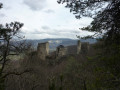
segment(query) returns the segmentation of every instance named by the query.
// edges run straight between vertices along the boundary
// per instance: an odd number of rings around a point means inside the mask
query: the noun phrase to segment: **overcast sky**
[[[24,23],[24,27],[22,28],[22,32],[28,40],[29,39],[36,39],[53,38],[67,38],[76,39],[76,35],[84,36],[85,35],[92,34],[90,33],[81,31],[79,28],[89,25],[92,20],[93,19],[87,18],[83,18],[79,20],[76,19],[73,14],[68,11],[70,10],[64,7],[65,5],[58,4],[57,1],[58,0],[0,0],[3,4],[3,9],[0,10],[0,23],[4,24],[7,23],[14,21],[18,21]]]

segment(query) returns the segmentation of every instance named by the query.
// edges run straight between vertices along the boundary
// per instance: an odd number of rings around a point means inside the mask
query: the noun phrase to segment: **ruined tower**
[[[46,56],[49,55],[49,43],[47,42],[43,43],[38,43],[37,52],[38,57],[42,60],[45,60]]]
[[[81,44],[80,40],[78,40],[77,45],[77,54],[79,54],[81,50]]]
[[[57,47],[56,54],[57,59],[58,58],[63,56],[66,55],[66,51],[67,47],[66,49],[63,45],[61,45]]]

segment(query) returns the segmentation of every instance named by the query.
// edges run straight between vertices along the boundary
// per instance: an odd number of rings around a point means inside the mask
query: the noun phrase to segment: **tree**
[[[7,61],[8,61],[8,58],[6,58],[10,55],[17,55],[15,54],[17,53],[11,54],[11,51],[19,52],[23,51],[20,49],[25,49],[29,47],[27,47],[28,45],[24,42],[15,43],[15,41],[12,41],[16,39],[18,40],[23,38],[17,33],[19,33],[21,28],[22,28],[23,24],[23,23],[18,22],[14,21],[16,22],[11,22],[10,24],[6,23],[6,24],[4,27],[1,23],[0,26],[0,63],[1,67],[0,72],[0,76],[2,76],[3,70]],[[1,9],[3,5],[1,2],[0,5],[0,9]],[[30,45],[29,46],[30,48]]]
[[[101,69],[102,74],[101,75],[101,76],[99,74],[99,77],[104,76],[107,75],[111,77],[108,77],[102,77],[102,81],[100,78],[100,80],[106,87],[107,88],[100,86],[104,89],[115,89],[113,90],[120,88],[120,58],[120,21],[120,0],[58,0],[58,3],[66,3],[66,7],[69,8],[70,8],[70,12],[74,12],[73,13],[77,19],[81,19],[80,18],[85,16],[86,17],[92,17],[93,19],[93,20],[89,26],[81,28],[83,29],[81,30],[86,30],[91,32],[95,32],[96,33],[92,36],[90,37],[100,36],[102,41],[102,50],[104,47],[104,49],[101,53],[98,58],[98,62],[100,60],[101,67],[103,67],[103,69]],[[106,7],[103,6],[107,5],[106,6]],[[105,83],[106,82],[108,83]]]
[[[0,10],[2,8],[3,4],[1,2],[0,5]]]
[[[6,26],[1,25],[0,28],[0,39],[2,44],[0,46],[0,51],[1,49],[0,54],[0,61],[2,65],[2,67],[0,73],[1,75],[3,71],[3,70],[5,66],[5,64],[7,60],[7,58],[10,54],[10,50],[11,46],[12,46],[10,42],[14,37],[18,37],[19,38],[17,34],[18,34],[19,31],[23,25],[23,23],[16,22],[12,22],[9,24],[4,25]]]
[[[18,22],[14,21],[16,22],[11,22],[9,25],[7,22],[5,26],[1,24],[0,25],[0,90],[4,90],[4,82],[5,78],[9,75],[21,75],[27,72],[29,72],[32,70],[26,70],[19,72],[14,71],[8,72],[4,72],[4,70],[6,63],[9,59],[8,57],[11,55],[16,55],[16,52],[19,53],[27,51],[26,49],[30,49],[31,48],[31,44],[24,42],[26,41],[22,42],[18,42],[14,41],[17,40],[17,41],[24,38],[25,37],[21,37],[19,34],[21,27],[22,29],[23,23]],[[0,9],[1,9],[3,5],[1,2],[0,5]],[[13,52],[15,53],[11,53],[11,51]]]
[[[72,13],[75,14],[76,18],[78,18],[78,19],[82,17],[82,16],[86,16],[91,17],[97,13],[97,10],[95,10],[99,8],[103,9],[102,6],[105,5],[105,2],[109,2],[113,0],[60,0],[56,1],[60,4],[63,3],[61,4],[66,3],[66,7],[65,5],[66,8],[70,8],[70,12],[74,12]],[[96,12],[91,12],[91,11],[95,11]]]
[[[77,19],[79,19],[84,16],[87,17],[85,16],[89,17],[93,17],[94,20],[93,21],[88,27],[82,28],[82,30],[87,30],[92,32],[96,32],[97,34],[94,35],[94,36],[98,34],[102,34],[104,40],[107,45],[114,44],[120,45],[120,17],[119,18],[120,14],[120,7],[119,9],[120,4],[120,0],[58,0],[58,3],[66,3],[66,7],[69,8],[70,8],[70,12],[73,12],[75,15]],[[108,5],[105,8],[104,7],[103,9],[104,5]],[[100,9],[99,11],[97,10]],[[97,11],[99,12],[96,12]]]

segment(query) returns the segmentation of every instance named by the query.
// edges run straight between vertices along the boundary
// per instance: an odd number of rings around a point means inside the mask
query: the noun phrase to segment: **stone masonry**
[[[42,60],[45,60],[47,58],[45,57],[49,55],[49,43],[47,42],[45,43],[38,43],[37,52],[38,57]]]
[[[77,45],[77,54],[79,54],[81,50],[81,44],[80,40],[78,40]]]
[[[86,42],[81,43],[80,40],[78,40],[77,45],[73,45],[65,47],[63,45],[59,45],[56,49],[55,53],[54,53],[56,58],[59,58],[64,56],[67,55],[82,54],[87,54],[87,53],[89,49],[89,44],[90,43]],[[49,43],[47,42],[45,43],[38,43],[37,52],[38,59],[39,57],[41,60],[45,60],[47,58],[45,57],[49,55]]]
[[[67,48],[66,48],[62,45],[61,45],[57,47],[56,52],[56,57],[58,58],[63,56],[67,54],[66,53]]]

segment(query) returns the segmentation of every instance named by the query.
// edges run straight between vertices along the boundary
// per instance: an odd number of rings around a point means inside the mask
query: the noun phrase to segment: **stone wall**
[[[38,57],[42,60],[45,60],[46,56],[49,55],[49,43],[47,42],[45,43],[38,43],[37,52]]]
[[[53,55],[57,58],[58,58],[62,57],[66,55],[69,55],[74,54],[72,55],[77,54],[82,54],[80,53],[84,54],[88,54],[87,53],[89,49],[89,43],[87,42],[82,42],[81,44],[80,40],[78,40],[77,45],[73,45],[65,47],[62,45],[58,46],[56,49],[56,53],[53,53],[56,55]],[[37,55],[41,60],[45,60],[47,58],[45,57],[49,55],[49,43],[47,42],[45,43],[38,43],[37,51]]]
[[[81,50],[81,43],[79,39],[77,42],[77,45],[73,45],[67,46],[67,55],[71,55],[80,54]]]
[[[56,56],[57,58],[62,57],[65,55],[66,55],[67,48],[66,48],[62,45],[61,45],[57,47],[56,52]]]
[[[77,45],[69,45],[71,46],[67,46],[67,55],[73,55],[77,54]]]
[[[81,50],[81,44],[80,40],[78,40],[77,45],[77,54],[79,54]]]

